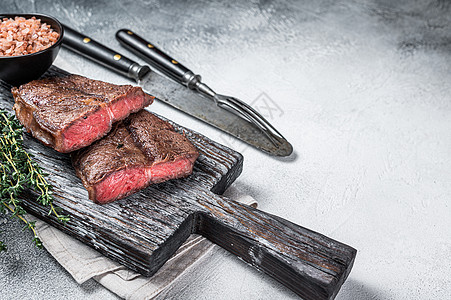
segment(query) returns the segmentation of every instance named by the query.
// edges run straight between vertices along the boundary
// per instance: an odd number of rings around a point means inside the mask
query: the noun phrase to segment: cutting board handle
[[[350,272],[356,255],[356,250],[349,246],[283,219],[243,204],[213,194],[213,197],[207,200],[198,199],[198,203],[205,208],[205,212],[200,213],[196,231],[223,248],[238,256],[258,269],[268,274],[290,288],[304,299],[333,299]]]

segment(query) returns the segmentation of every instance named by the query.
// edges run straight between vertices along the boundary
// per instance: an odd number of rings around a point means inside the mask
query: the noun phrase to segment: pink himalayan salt
[[[34,17],[27,19],[23,17],[16,17],[13,19],[3,18],[0,24],[0,56],[16,56],[34,53],[45,49],[51,46],[58,40],[59,34],[53,30],[50,26],[45,23],[41,23],[41,20]]]

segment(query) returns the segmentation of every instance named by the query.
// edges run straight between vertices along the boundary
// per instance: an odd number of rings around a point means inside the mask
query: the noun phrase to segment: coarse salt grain
[[[41,22],[41,20],[34,17],[27,19],[23,17],[16,17],[13,19],[4,18],[0,23],[0,56],[14,56],[30,54],[43,50],[51,46],[58,40],[59,34],[52,29],[51,26]]]

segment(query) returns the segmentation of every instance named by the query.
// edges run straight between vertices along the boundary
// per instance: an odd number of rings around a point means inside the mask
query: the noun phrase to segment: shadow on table
[[[388,299],[389,297],[385,291],[378,290],[374,288],[366,286],[363,283],[352,278],[348,278],[342,287],[335,300],[379,300]]]
[[[294,149],[293,152],[288,156],[283,157],[271,156],[275,159],[281,162],[285,162],[288,163],[293,162],[297,160],[298,156],[297,152]]]

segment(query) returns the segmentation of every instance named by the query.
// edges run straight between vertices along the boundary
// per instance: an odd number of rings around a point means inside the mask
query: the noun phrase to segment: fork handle
[[[175,81],[191,89],[195,89],[197,83],[201,81],[200,75],[196,75],[190,70],[176,60],[171,57],[149,42],[130,30],[126,29],[121,29],[116,32],[116,38],[122,45],[136,53],[152,66]]]

